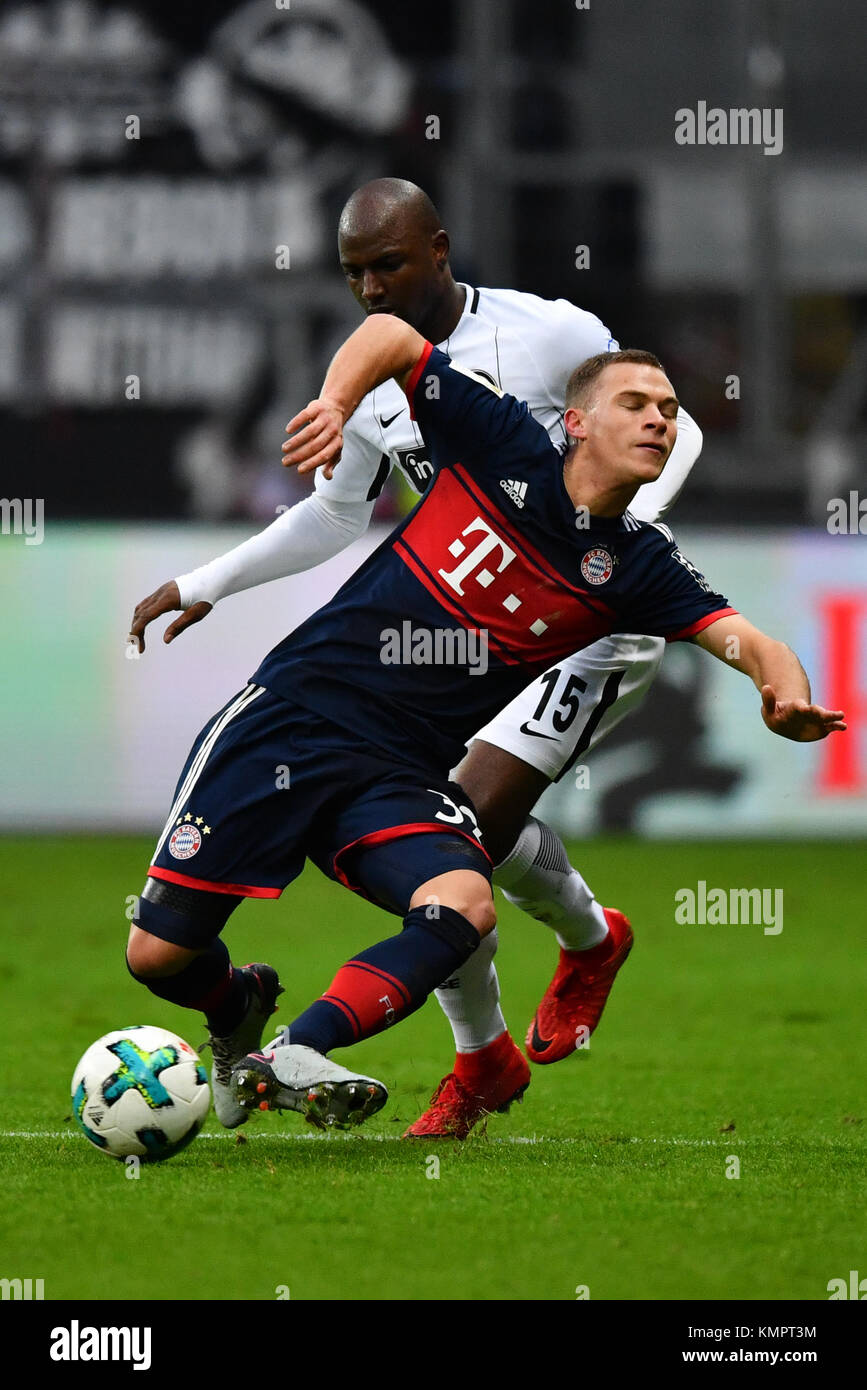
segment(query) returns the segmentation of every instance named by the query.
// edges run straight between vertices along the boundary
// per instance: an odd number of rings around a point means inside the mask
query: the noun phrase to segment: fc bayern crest
[[[202,835],[196,826],[191,824],[182,824],[174,829],[169,841],[169,853],[178,860],[185,860],[193,856],[200,849],[202,842]]]
[[[586,553],[582,559],[580,569],[583,577],[589,584],[600,585],[604,583],[610,578],[613,571],[613,561],[611,556],[606,550],[596,548]]]

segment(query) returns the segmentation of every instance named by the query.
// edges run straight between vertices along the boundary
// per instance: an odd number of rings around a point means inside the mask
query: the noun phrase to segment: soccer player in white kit
[[[497,867],[494,878],[509,900],[554,930],[560,949],[559,966],[527,1032],[527,1055],[538,1064],[560,1060],[596,1027],[616,974],[632,946],[631,926],[621,913],[600,906],[553,831],[529,814],[542,791],[593,750],[644,697],[660,665],[664,640],[623,633],[600,641],[546,672],[477,734],[455,776],[475,804],[488,851]],[[562,299],[551,302],[526,293],[455,283],[448,262],[449,240],[429,199],[417,185],[380,178],[352,194],[339,220],[341,269],[364,312],[396,314],[449,354],[455,362],[525,402],[557,446],[568,444],[563,422],[565,383],[579,361],[619,346],[598,318]],[[186,611],[165,630],[166,642],[202,617],[224,596],[319,565],[363,534],[391,469],[397,467],[417,493],[425,490],[433,469],[401,388],[391,379],[368,394],[345,426],[341,461],[315,473],[315,490],[257,535],[223,556],[162,586],[137,606],[130,631],[144,651],[143,630],[158,615],[180,608]],[[457,975],[436,992],[454,1032],[457,1054],[454,1070],[440,1083],[428,1109],[406,1132],[408,1137],[465,1137],[482,1114],[506,1108],[529,1084],[530,1068],[505,1027],[494,960],[497,931],[493,931]],[[674,503],[701,449],[701,431],[681,408],[677,441],[661,478],[640,488],[629,509],[638,520],[657,521]]]

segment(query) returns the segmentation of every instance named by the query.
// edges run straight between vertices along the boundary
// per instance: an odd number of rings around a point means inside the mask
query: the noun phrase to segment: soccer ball
[[[84,1135],[99,1151],[119,1159],[135,1154],[145,1161],[167,1159],[180,1151],[196,1137],[207,1115],[211,1099],[205,1070],[192,1046],[164,1028],[137,1025],[108,1033],[89,1047],[75,1069],[72,1081],[73,1115]]]

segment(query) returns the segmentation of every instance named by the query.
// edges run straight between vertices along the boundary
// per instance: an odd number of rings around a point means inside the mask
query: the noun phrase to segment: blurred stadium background
[[[155,830],[193,734],[245,680],[263,653],[334,590],[409,501],[394,486],[381,501],[377,532],[313,574],[229,599],[169,651],[155,627],[143,662],[123,661],[124,639],[136,600],[262,527],[307,487],[278,464],[284,422],[315,393],[330,354],[359,318],[336,265],[335,222],[345,196],[365,179],[392,173],[421,182],[440,206],[458,279],[566,297],[598,314],[621,342],[658,351],[705,436],[704,452],[671,519],[685,551],[749,617],[800,652],[823,704],[847,709],[851,733],[807,749],[780,744],[763,731],[753,688],[689,648],[672,649],[648,703],[597,756],[587,777],[549,792],[545,812],[569,835],[628,830],[651,836],[861,836],[867,829],[867,562],[857,507],[867,488],[863,458],[867,404],[867,206],[863,69],[867,16],[858,0],[591,1],[441,0],[434,13],[382,0],[214,0],[209,4],[11,0],[0,15],[0,423],[2,438],[0,826],[7,830]],[[784,110],[783,150],[678,145],[674,112],[699,104]]]

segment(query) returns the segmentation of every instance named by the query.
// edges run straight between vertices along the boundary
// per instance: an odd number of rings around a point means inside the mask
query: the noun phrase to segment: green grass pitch
[[[319,1136],[296,1115],[256,1115],[237,1139],[210,1120],[202,1137],[172,1161],[143,1168],[137,1181],[89,1146],[70,1121],[69,1080],[80,1053],[103,1032],[135,1022],[164,1024],[199,1045],[202,1021],[148,995],[124,971],[125,903],[141,888],[149,840],[77,838],[0,841],[5,929],[0,950],[3,991],[0,1276],[45,1279],[45,1299],[256,1299],[331,1300],[571,1300],[585,1287],[591,1299],[827,1299],[827,1281],[865,1268],[865,1243],[864,848],[856,845],[652,844],[619,839],[569,847],[601,898],[631,915],[637,943],[588,1050],[554,1066],[536,1067],[525,1101],[461,1144],[399,1141],[453,1060],[450,1032],[433,999],[406,1023],[338,1057],[385,1080],[392,1094],[385,1109],[356,1134]],[[285,1022],[323,990],[339,963],[398,924],[309,870],[277,903],[246,903],[225,933],[235,960],[267,959],[278,967],[287,989],[274,1023]],[[554,943],[547,930],[500,902],[500,971],[506,1015],[519,1041],[554,968]],[[781,887],[785,927],[774,937],[757,925],[685,926],[674,921],[674,893],[703,879],[711,886]]]

